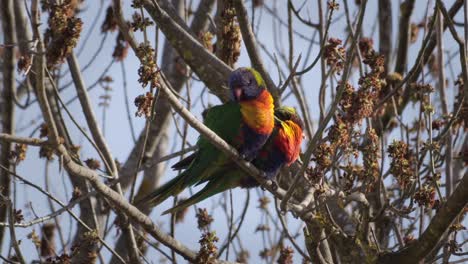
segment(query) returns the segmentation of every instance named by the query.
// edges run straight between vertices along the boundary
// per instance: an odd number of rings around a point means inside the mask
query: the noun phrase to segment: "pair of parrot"
[[[272,97],[266,88],[265,82],[257,71],[251,68],[239,68],[230,75],[228,82],[230,94],[230,101],[222,105],[215,106],[207,110],[204,115],[204,124],[228,143],[236,148],[243,159],[250,161],[260,170],[264,172],[267,179],[273,179],[279,171],[282,166],[291,164],[298,158],[303,137],[303,123],[293,107],[281,107],[275,110]],[[137,202],[137,205],[143,205],[156,206],[171,196],[177,195],[187,187],[206,183],[205,187],[188,199],[183,201],[162,214],[174,213],[214,195],[236,187],[249,188],[259,186],[258,182],[242,170],[227,156],[201,135],[197,142],[198,150],[171,167],[177,170],[185,169],[182,173]]]

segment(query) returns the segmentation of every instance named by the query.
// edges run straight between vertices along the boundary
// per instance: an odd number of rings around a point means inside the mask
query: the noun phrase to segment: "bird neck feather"
[[[274,127],[274,108],[273,99],[270,93],[265,89],[264,89],[256,99],[240,102],[240,108],[243,120],[245,124],[257,133],[262,134],[270,134]]]

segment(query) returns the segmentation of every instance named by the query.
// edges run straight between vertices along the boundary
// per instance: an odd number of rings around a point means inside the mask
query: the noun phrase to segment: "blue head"
[[[256,70],[249,68],[242,67],[237,69],[233,71],[229,78],[228,83],[230,91],[230,99],[237,102],[255,99],[258,97],[265,88],[265,83],[260,74]]]

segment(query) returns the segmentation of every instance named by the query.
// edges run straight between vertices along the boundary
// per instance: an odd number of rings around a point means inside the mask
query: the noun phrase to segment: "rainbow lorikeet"
[[[252,162],[257,168],[263,171],[268,179],[273,179],[278,173],[282,166],[292,164],[299,156],[301,144],[303,137],[303,123],[293,107],[280,107],[275,112],[276,119],[275,128],[270,137],[261,150],[256,158]],[[258,182],[252,177],[247,174],[233,163],[229,163],[221,170],[214,174],[210,177],[199,182],[197,185],[207,181],[206,186],[201,190],[188,199],[181,202],[176,206],[164,212],[163,214],[172,213],[197,203],[205,199],[214,195],[236,187],[249,188],[259,186]],[[177,164],[179,169],[183,164]]]
[[[249,161],[256,157],[258,152],[265,143],[272,132],[274,127],[274,111],[273,98],[266,88],[265,83],[260,74],[252,68],[239,68],[230,75],[228,83],[230,91],[230,102],[210,108],[204,119],[204,124],[228,143],[236,148],[242,157]],[[188,187],[203,182],[210,177],[226,164],[231,162],[229,158],[201,135],[197,141],[198,151],[180,162],[186,169],[181,174],[140,200],[136,204],[148,204],[154,207],[172,195],[176,195]]]

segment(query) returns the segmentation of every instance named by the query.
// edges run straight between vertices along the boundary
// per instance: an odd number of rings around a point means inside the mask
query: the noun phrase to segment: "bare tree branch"
[[[275,106],[280,106],[280,92],[274,83],[265,67],[260,55],[252,28],[248,20],[248,16],[246,8],[243,3],[243,0],[235,0],[234,3],[244,42],[246,46],[252,64],[255,69],[258,70],[263,77],[267,85],[267,86],[275,100]]]
[[[172,108],[167,100],[160,100],[155,109],[157,114],[150,125],[148,137],[148,142],[143,159],[145,159],[143,180],[135,197],[143,197],[156,188],[164,175],[166,164],[161,164],[160,161],[166,153],[168,147],[169,141],[170,116]],[[174,91],[180,92],[188,77],[184,75],[178,70],[178,67],[185,67],[182,61],[178,61],[176,52],[167,40],[163,47],[161,68],[162,72],[167,76],[168,80],[173,86]],[[140,153],[144,135],[144,130],[139,139],[121,170],[121,182],[124,187],[128,186],[132,177],[135,172],[136,162]],[[190,27],[190,31],[195,33],[200,32],[206,27],[209,14],[214,4],[214,0],[205,0],[200,2],[194,18]],[[123,252],[127,250],[124,241],[124,235],[117,241],[116,248],[118,252]],[[145,213],[149,215],[152,208],[139,208]],[[183,1],[173,1],[178,3],[182,6]]]
[[[393,34],[392,11],[391,0],[379,0],[379,6],[378,4],[379,14],[378,16],[379,20],[379,53],[385,56],[386,60],[385,61],[385,69],[387,73],[391,64],[392,40]]]
[[[58,211],[66,211],[85,229],[90,232],[94,231],[83,221],[70,210],[73,204],[77,203],[81,200],[87,199],[90,197],[88,195],[81,197],[77,198],[76,201],[73,201],[67,206],[62,202],[48,192],[43,189],[30,181],[11,171],[7,170],[7,168],[0,165],[0,169],[7,171],[13,176],[21,181],[26,184],[32,187],[40,192],[45,195],[53,201],[61,206],[64,209]],[[6,139],[10,142],[18,142],[29,141],[32,139],[28,138],[13,137],[9,135],[4,135],[3,132],[0,136],[0,141]],[[98,240],[113,254],[117,256],[117,260],[121,263],[125,263],[122,257],[120,257],[98,234]],[[9,226],[16,226],[12,223],[9,223]]]
[[[3,85],[0,89],[0,116],[1,132],[11,134],[15,134],[15,112],[14,97],[16,92],[15,69],[16,65],[14,51],[14,46],[6,48],[6,49],[2,59],[3,69],[2,68]],[[7,43],[16,43],[14,15],[13,8],[13,0],[5,0],[0,4],[2,25],[4,36],[4,41]],[[11,168],[10,159],[10,152],[12,149],[12,145],[7,142],[3,142],[0,146],[0,164],[8,168]],[[3,197],[10,197],[10,175],[6,172],[2,170],[0,173],[0,185],[2,188],[0,191]],[[4,222],[7,218],[8,206],[0,206],[0,222]],[[4,235],[5,231],[3,227],[0,227],[0,248],[2,248]]]
[[[366,8],[367,2],[366,0],[361,3],[360,15],[359,15],[357,25],[357,31],[353,37],[351,46],[346,58],[347,58],[345,65],[341,82],[339,86],[339,89],[335,97],[331,107],[323,121],[321,123],[314,136],[309,143],[308,147],[304,155],[304,163],[299,171],[295,174],[293,183],[289,188],[284,198],[280,204],[280,208],[285,212],[287,208],[287,204],[289,200],[292,196],[296,188],[300,181],[300,178],[303,177],[305,171],[307,167],[312,156],[314,150],[322,136],[322,134],[331,119],[335,114],[336,109],[343,93],[349,76],[349,72],[352,62],[353,55],[355,51],[356,43],[358,40],[361,32],[361,28]]]
[[[395,72],[402,74],[404,73],[407,67],[407,57],[409,41],[410,33],[410,18],[412,14],[414,7],[415,0],[407,0],[401,4],[401,14],[399,24],[399,31],[398,41],[397,56],[395,64]]]
[[[161,100],[160,103],[156,107],[156,112],[158,113],[151,125],[148,137],[148,146],[145,155],[145,160],[150,160],[159,156],[154,154],[156,149],[160,142],[162,133],[166,130],[170,120],[169,116],[171,109],[170,104],[165,100]],[[176,68],[176,55],[171,55],[173,51],[168,51],[168,47],[172,49],[171,45],[168,41],[164,47],[162,68],[161,69],[169,80],[176,92],[180,91],[187,77],[182,75]],[[144,130],[138,139],[138,140],[135,146],[131,151],[129,156],[123,166],[120,172],[122,180],[121,183],[124,189],[129,185],[137,163],[138,155],[142,150],[144,135]],[[198,32],[206,26],[207,17],[195,17],[191,26],[191,31]],[[123,25],[122,32],[128,32],[122,16],[118,16],[117,19],[122,27]],[[210,10],[209,5],[211,0],[200,2],[200,7],[203,7],[203,10]],[[136,43],[131,34],[127,34],[127,40],[130,43],[134,43],[131,48],[136,48]],[[156,186],[151,184],[152,188],[150,185],[145,185],[149,188],[148,191]],[[115,12],[119,13],[120,9],[116,8]],[[139,193],[140,196],[145,194]]]
[[[453,20],[466,0],[455,0],[448,10],[440,0],[428,2],[420,25],[414,27],[417,4],[415,0],[404,0],[398,17],[399,27],[392,27],[393,1],[376,1],[371,8],[378,8],[378,15],[369,15],[367,1],[344,1],[344,11],[339,12],[338,1],[285,1],[145,0],[132,3],[114,0],[106,12],[95,10],[91,24],[104,18],[102,38],[95,40],[96,29],[89,30],[85,39],[79,39],[80,50],[92,56],[85,68],[80,69],[77,57],[67,55],[68,65],[59,64],[46,68],[46,60],[56,37],[76,43],[78,35],[54,23],[54,19],[78,19],[77,13],[86,18],[91,12],[75,1],[46,4],[13,0],[16,41],[6,41],[8,31],[0,33],[0,67],[15,66],[5,55],[30,56],[33,67],[23,76],[14,77],[20,92],[13,93],[13,106],[18,105],[20,115],[11,119],[20,137],[11,132],[0,133],[0,144],[10,144],[9,161],[1,166],[0,172],[15,180],[11,186],[12,195],[3,198],[13,204],[15,220],[0,221],[0,228],[11,228],[9,253],[3,254],[5,262],[16,262],[15,253],[25,246],[14,243],[17,229],[27,232],[54,221],[57,234],[40,234],[27,243],[60,239],[59,248],[37,249],[37,259],[70,257],[72,262],[108,261],[112,263],[149,261],[144,254],[177,263],[182,257],[192,263],[207,255],[220,264],[220,259],[255,262],[260,258],[268,262],[284,263],[288,258],[301,256],[318,263],[386,263],[401,259],[408,262],[450,262],[466,253],[462,230],[462,208],[466,206],[466,170],[463,166],[468,147],[464,129],[468,77],[466,61],[466,38],[462,41],[460,33],[468,27]],[[278,75],[284,102],[296,107],[306,125],[303,130],[309,140],[299,161],[283,168],[275,181],[266,181],[263,173],[241,158],[235,150],[195,118],[199,110],[210,105],[214,94],[223,102],[227,99],[227,79],[236,62],[242,37],[248,50],[243,56],[266,77]],[[248,198],[241,213],[237,200],[227,194],[209,199],[213,207],[196,215],[201,222],[216,220],[216,226],[201,227],[200,252],[194,241],[174,239],[185,237],[180,228],[193,225],[193,220],[174,213],[170,219],[157,217],[157,226],[148,217],[153,208],[136,208],[131,205],[133,198],[145,196],[159,185],[172,158],[178,158],[195,149],[188,141],[192,139],[192,127],[200,137],[207,138],[235,168],[256,179],[267,192],[256,189],[260,214],[255,236],[260,242],[254,248],[242,231],[252,207],[247,210]],[[103,108],[103,125],[99,123],[92,109],[90,89],[101,85],[107,90],[101,98],[108,106],[110,82],[117,87],[137,72],[124,66],[119,70],[125,78],[113,77],[115,62],[123,60],[130,46],[140,60],[139,81],[146,87],[146,79],[151,81],[151,95],[137,97],[138,113],[145,113],[145,130],[128,138],[134,144],[123,166],[119,165],[101,132],[112,120],[105,120],[106,113],[117,108]],[[27,172],[37,157],[23,145],[39,146],[41,157],[54,151],[60,157],[47,165],[42,185],[16,175],[16,165]],[[112,61],[101,73],[95,84],[87,88],[85,70],[97,67],[97,58],[103,56],[113,30],[120,30]],[[30,190],[49,202],[49,208],[36,214],[34,206],[17,209],[18,203],[38,198]],[[270,195],[281,205],[282,213],[290,212],[296,219],[277,219]],[[79,98],[78,108],[86,119],[82,125],[68,104]],[[87,153],[90,147],[98,153],[100,160],[81,161],[80,153]],[[65,88],[75,84],[78,94],[64,104]],[[127,119],[133,124],[129,94],[125,93]],[[297,72],[299,61],[294,53],[304,50],[308,53],[300,60],[304,70]],[[417,30],[423,27],[425,36],[413,45]],[[330,39],[328,30],[346,30]],[[50,181],[62,180],[63,189],[50,185]],[[118,186],[124,190],[132,185],[129,201]],[[276,66],[275,73],[261,68],[268,64]],[[75,144],[76,129],[80,143],[83,135],[88,142]],[[411,110],[418,115],[402,116],[402,112]],[[35,138],[40,128],[41,138],[47,133],[48,140]],[[221,244],[215,243],[214,230],[218,233]],[[278,89],[270,78],[268,89]],[[72,228],[65,230],[61,224],[67,221]],[[20,252],[29,262],[30,252]],[[39,6],[46,13],[39,20]],[[64,34],[55,34],[54,29],[64,29]],[[214,2],[221,12],[213,14]],[[68,202],[62,203],[57,197],[63,195]],[[314,135],[312,119],[318,122]],[[124,18],[132,8],[135,15]],[[419,231],[419,238],[413,238],[414,230]],[[18,68],[28,62],[21,58]],[[5,85],[4,67],[0,75]],[[168,222],[168,233],[161,231]],[[38,107],[41,113],[30,116]],[[37,24],[47,20],[48,27]],[[71,253],[68,247],[79,248]],[[320,59],[321,67],[314,67]]]
[[[405,248],[397,252],[385,254],[379,258],[379,263],[400,263],[404,264],[409,263],[415,263],[423,259],[428,254],[429,254],[436,245],[443,234],[450,226],[455,219],[464,209],[468,202],[468,174],[465,174],[453,193],[444,204],[443,203],[436,214],[432,219],[429,225],[418,240],[410,244]]]
[[[100,181],[99,177],[95,172],[77,164],[73,160],[68,154],[68,153],[64,147],[60,145],[58,148],[58,153],[63,156],[66,169],[70,171],[71,174],[78,175],[89,180],[95,189],[110,201],[120,210],[126,214],[136,223],[140,225],[150,234],[156,239],[165,245],[175,250],[185,258],[191,262],[195,259],[196,254],[171,237],[163,233],[151,220],[148,216],[142,213],[135,207],[127,202],[124,197],[115,192]]]
[[[167,39],[177,51],[179,54],[190,67],[210,89],[215,94],[223,100],[227,98],[223,87],[226,87],[226,81],[232,69],[231,69],[206,49],[189,33],[185,30],[155,1],[144,0],[145,8],[160,28],[165,35]]]
[[[428,61],[434,50],[436,46],[437,41],[436,40],[436,35],[429,35],[426,37],[430,37],[426,46],[424,50],[423,56],[421,59],[420,65],[425,65]],[[409,101],[411,96],[412,90],[408,84],[403,92],[402,98],[402,102],[398,106],[398,113],[402,113],[406,107]],[[461,8],[463,4],[463,0],[456,0],[448,11],[449,16],[452,18],[456,15]],[[411,75],[411,78],[408,78],[407,82],[405,82],[409,84],[415,82],[419,77],[423,68],[424,67],[415,67],[414,70],[410,71],[407,76]],[[393,115],[392,113],[388,113],[383,119],[383,127],[386,127],[390,121]],[[448,27],[448,22],[446,18],[444,20],[444,30]],[[415,61],[419,61],[418,59]],[[401,83],[405,83],[404,81]]]
[[[108,173],[113,176],[118,180],[118,171],[115,162],[100,130],[93,110],[90,101],[80,70],[76,56],[72,53],[67,59],[68,63],[75,85],[77,92],[88,126],[89,127],[94,140],[99,149],[103,154]],[[139,263],[138,249],[132,227],[128,222],[126,216],[122,214],[119,214],[119,219],[122,224],[122,229],[124,233],[128,233],[127,238],[127,245],[130,249],[129,260],[133,263]],[[114,188],[119,194],[123,195],[123,193],[119,183],[117,183]]]

